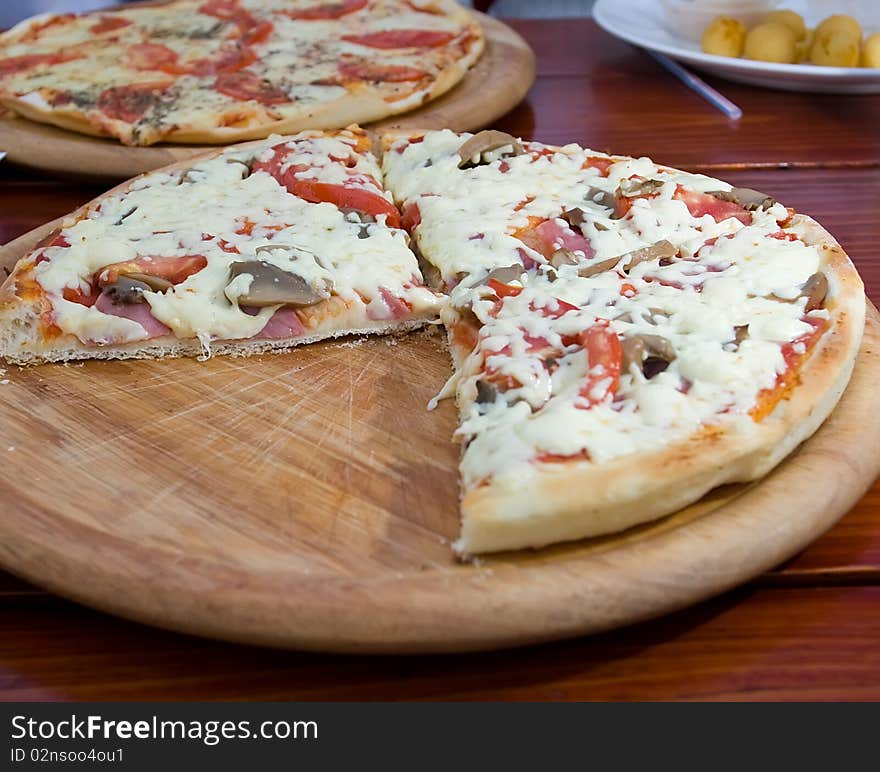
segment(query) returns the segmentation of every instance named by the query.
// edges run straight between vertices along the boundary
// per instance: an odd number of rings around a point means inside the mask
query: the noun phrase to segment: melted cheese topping
[[[49,295],[57,327],[91,345],[116,344],[146,339],[150,334],[141,324],[64,298],[65,288],[88,295],[95,291],[91,279],[108,265],[137,259],[203,255],[208,264],[165,292],[143,292],[153,316],[180,338],[198,338],[204,343],[219,339],[245,339],[258,335],[279,306],[269,306],[247,314],[233,300],[247,291],[253,276],[243,273],[230,285],[231,263],[258,259],[298,275],[314,288],[329,288],[350,307],[360,308],[362,320],[396,318],[388,298],[400,298],[410,307],[412,316],[435,316],[439,308],[439,297],[423,286],[417,263],[403,231],[384,226],[384,215],[375,223],[361,224],[356,213],[345,214],[332,203],[309,203],[291,194],[266,172],[248,172],[248,163],[271,152],[279,139],[266,140],[266,150],[232,150],[185,170],[150,174],[134,182],[125,192],[108,197],[84,219],[61,232],[70,247],[51,247],[40,250],[48,259],[35,265],[36,279]],[[284,144],[299,161],[354,155],[357,138],[348,131],[329,136],[304,131]],[[315,163],[310,172],[322,181],[341,182],[337,163]],[[374,157],[358,153],[356,169],[382,179]]]
[[[753,213],[749,226],[732,217],[694,216],[676,191],[730,191],[730,185],[714,179],[657,166],[648,159],[613,158],[570,144],[550,154],[538,143],[524,143],[527,153],[460,170],[457,149],[469,135],[431,131],[420,141],[399,140],[385,155],[386,181],[401,205],[418,204],[422,220],[413,232],[421,252],[454,288],[444,321],[454,326],[473,313],[481,326],[474,351],[458,350],[459,372],[453,382],[463,420],[456,436],[467,446],[461,463],[464,487],[472,488],[488,480],[522,487],[546,462],[585,457],[599,464],[624,455],[657,450],[695,434],[704,426],[737,424],[746,433],[756,426],[749,413],[762,390],[773,388],[786,365],[782,349],[815,330],[806,320],[828,318],[825,310],[806,313],[801,287],[821,267],[818,250],[789,235],[782,226],[789,214],[780,204]],[[591,351],[580,336],[598,324],[623,341],[637,335],[662,336],[676,354],[665,370],[648,378],[636,363],[620,375],[616,390],[605,357],[590,362]],[[585,222],[573,232],[585,238],[595,255],[574,252],[579,262],[551,268],[544,257],[514,234],[537,220],[553,219],[574,206],[584,210]],[[677,254],[583,276],[590,266],[663,240],[671,242]],[[633,177],[657,181],[652,197],[636,198],[623,218],[599,202]],[[539,267],[523,273],[500,298],[483,280],[491,269],[523,262],[523,248]],[[589,159],[605,159],[606,177]],[[557,230],[568,229],[568,222],[557,219]]]
[[[453,1],[435,0],[430,13],[399,0],[375,0],[333,19],[295,18],[296,13],[335,5],[321,0],[242,0],[235,5],[219,3],[212,14],[210,0],[179,0],[165,5],[81,14],[46,15],[23,22],[0,38],[0,92],[54,112],[81,115],[93,125],[129,144],[152,144],[177,128],[201,132],[223,127],[246,128],[312,112],[354,92],[355,97],[368,89],[399,111],[419,102],[440,74],[457,60],[467,64],[478,55],[481,45],[481,29]],[[342,38],[392,30],[423,30],[449,34],[451,39],[438,46],[375,48]],[[134,84],[159,84],[158,96],[108,97],[108,89],[126,88]],[[376,116],[364,113],[356,117],[364,122]],[[26,62],[17,57],[38,57]]]

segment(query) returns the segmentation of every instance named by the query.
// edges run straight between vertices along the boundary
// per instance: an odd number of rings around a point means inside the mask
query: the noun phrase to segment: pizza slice
[[[645,158],[610,157],[574,146],[550,147],[491,132],[473,136],[445,131],[386,137],[385,174],[423,261],[432,266],[434,282],[449,289],[451,300],[443,312],[456,371],[445,393],[455,395],[460,413],[462,530],[456,549],[465,554],[531,547],[618,531],[678,510],[720,484],[752,480],[764,475],[823,423],[849,379],[863,329],[865,305],[862,283],[842,248],[817,224],[755,191],[657,165]]]
[[[18,363],[93,358],[239,353],[278,350],[332,336],[411,329],[437,317],[442,296],[425,287],[407,235],[399,226],[399,213],[381,185],[381,174],[367,134],[354,127],[336,132],[306,131],[289,138],[251,143],[136,178],[80,208],[17,265],[0,290],[0,354]]]

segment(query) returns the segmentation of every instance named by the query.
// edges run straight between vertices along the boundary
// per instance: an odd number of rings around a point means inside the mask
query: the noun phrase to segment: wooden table
[[[831,531],[795,559],[744,588],[675,615],[597,637],[501,653],[425,658],[340,657],[260,650],[185,637],[136,625],[73,605],[0,572],[0,696],[4,699],[260,699],[264,700],[489,699],[880,699],[880,483]],[[745,110],[743,121],[732,124],[641,52],[606,35],[588,20],[512,22],[538,54],[539,78],[527,100],[497,124],[506,131],[551,142],[575,141],[615,152],[650,156],[668,164],[715,173],[731,182],[760,189],[817,218],[835,234],[858,265],[874,303],[880,301],[880,96],[838,97],[759,90],[718,81],[717,85]],[[0,243],[78,206],[102,191],[98,187],[35,177],[0,164]]]

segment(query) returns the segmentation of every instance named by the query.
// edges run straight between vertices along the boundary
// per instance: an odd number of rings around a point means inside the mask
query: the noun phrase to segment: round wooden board
[[[455,425],[454,406],[447,401],[431,414],[424,407],[449,375],[448,358],[438,335],[423,332],[400,338],[327,342],[272,356],[207,360],[105,361],[23,368],[8,366],[0,390],[0,449],[4,462],[0,488],[0,565],[54,592],[122,616],[181,631],[256,644],[345,652],[420,652],[472,650],[529,643],[595,632],[660,615],[715,595],[781,563],[829,528],[865,493],[880,467],[880,317],[870,304],[865,337],[852,381],[836,411],[813,437],[758,485],[722,487],[685,511],[622,534],[531,552],[493,556],[471,564],[456,563],[448,544],[457,534],[457,448],[449,440]],[[9,267],[55,226],[52,222],[0,249],[0,265]]]
[[[524,98],[535,79],[535,58],[527,43],[512,29],[496,19],[475,12],[486,34],[486,47],[483,54],[459,84],[442,96],[417,109],[368,125],[373,129],[404,128],[432,129],[449,128],[458,131],[468,131],[484,127],[510,110]],[[93,179],[125,179],[199,154],[214,146],[182,145],[158,145],[147,147],[126,147],[115,140],[87,136],[16,116],[0,109],[0,149],[8,153],[8,161],[29,168]]]

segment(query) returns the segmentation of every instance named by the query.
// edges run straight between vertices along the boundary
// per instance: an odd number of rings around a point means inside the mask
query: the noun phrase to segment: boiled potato
[[[776,22],[781,23],[789,27],[795,33],[796,41],[803,41],[807,35],[807,29],[803,18],[794,11],[785,9],[769,12],[763,18],[763,22]]]
[[[804,63],[809,61],[810,53],[814,42],[815,36],[814,30],[808,29],[804,38],[796,43],[796,63]]]
[[[815,31],[816,39],[830,32],[839,32],[844,33],[861,42],[862,34],[862,30],[858,21],[851,16],[840,14],[836,14],[828,17],[819,24]]]
[[[827,31],[822,34],[817,30],[814,43],[811,49],[810,56],[811,62],[817,65],[844,67],[854,67],[858,65],[860,52],[860,39],[854,37],[846,31],[838,30]]]
[[[784,63],[794,63],[796,56],[796,41],[795,34],[787,25],[777,22],[766,22],[756,26],[749,31],[746,37],[744,51],[745,57],[749,59],[769,62]]]
[[[874,33],[868,37],[864,44],[862,54],[861,65],[865,67],[880,68],[880,33]]]
[[[734,18],[723,16],[717,16],[705,29],[701,40],[702,50],[707,53],[720,56],[735,57],[741,56],[744,46],[746,34],[746,29],[742,22]]]

